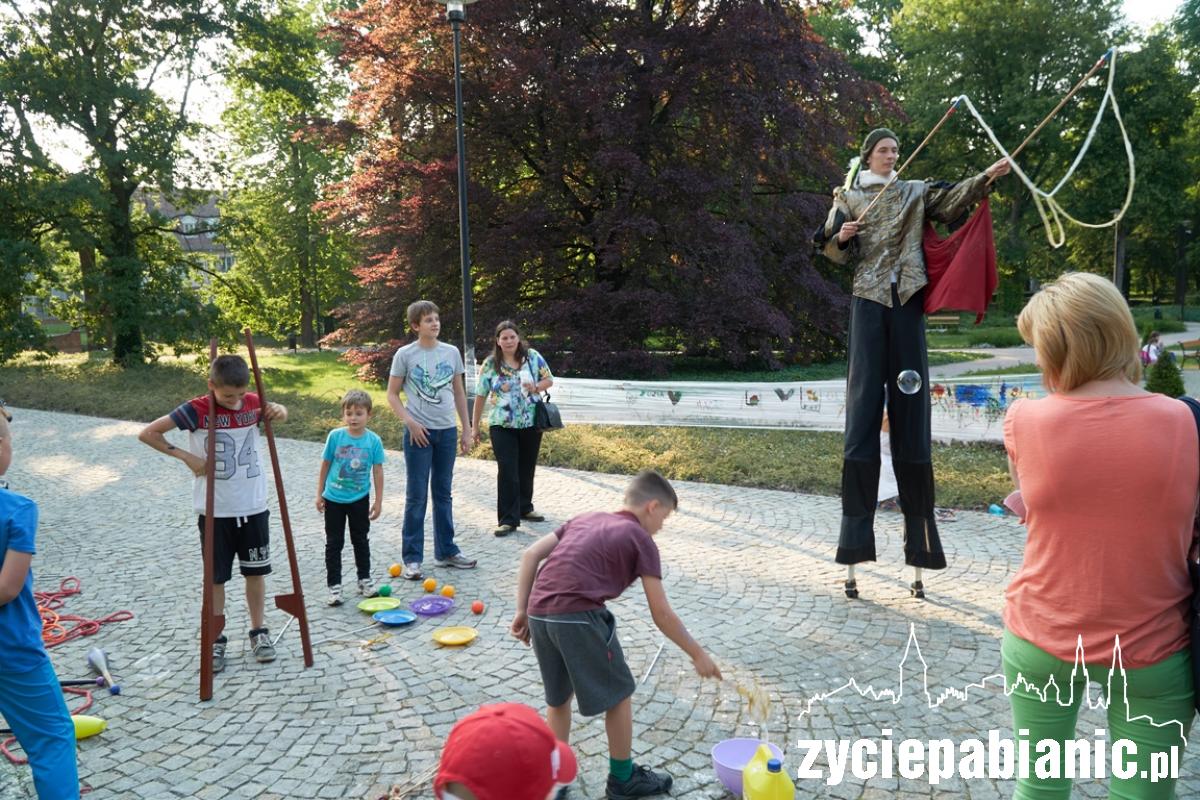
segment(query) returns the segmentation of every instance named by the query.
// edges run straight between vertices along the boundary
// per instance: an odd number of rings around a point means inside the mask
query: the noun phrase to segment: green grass
[[[1178,305],[1162,305],[1158,306],[1137,306],[1132,308],[1135,319],[1139,321],[1148,320],[1158,323],[1168,320],[1178,322],[1180,318],[1180,310]],[[1185,306],[1183,319],[1192,322],[1200,322],[1200,305],[1195,304],[1197,298],[1192,297]],[[1161,313],[1161,319],[1154,320],[1154,313],[1157,308]]]
[[[1035,374],[1040,373],[1040,369],[1036,364],[1028,363],[1019,363],[1012,366],[969,371],[962,373],[959,377],[1012,375]]]
[[[927,332],[926,339],[928,348],[966,348],[984,345],[1000,348],[1019,347],[1025,344],[1015,327],[976,327],[963,325],[958,331],[938,332]]]
[[[70,332],[73,328],[70,324],[63,322],[43,322],[41,325],[43,332],[48,336],[58,335]]]
[[[842,436],[835,432],[572,425],[544,437],[541,464],[628,475],[650,466],[675,479],[836,495],[840,488]],[[98,353],[45,359],[23,358],[0,368],[0,396],[13,406],[148,422],[171,411],[179,403],[205,391],[204,376],[192,358],[165,358],[155,365],[125,371],[113,366]],[[359,384],[350,366],[338,361],[335,354],[270,354],[259,354],[268,399],[288,405],[289,421],[277,427],[280,436],[322,442],[329,430],[340,424],[340,395],[349,388],[367,388],[377,403],[371,425],[390,449],[401,448],[402,426],[387,407],[382,389]],[[939,505],[960,508],[985,508],[1011,490],[1003,448],[992,444],[933,445]],[[485,441],[472,455],[491,459],[490,447]]]

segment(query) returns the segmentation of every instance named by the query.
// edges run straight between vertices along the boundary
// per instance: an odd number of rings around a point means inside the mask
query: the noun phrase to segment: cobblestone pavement
[[[105,733],[80,743],[81,776],[94,798],[373,798],[430,768],[453,721],[483,703],[511,699],[541,706],[540,685],[533,653],[507,636],[518,554],[530,536],[493,537],[494,464],[460,459],[454,487],[458,542],[481,563],[476,571],[433,570],[436,577],[457,585],[459,604],[447,621],[478,626],[480,638],[464,649],[440,649],[429,638],[438,621],[382,632],[350,603],[336,609],[324,605],[323,531],[312,501],[322,445],[289,440],[278,441],[315,647],[315,666],[304,670],[296,627],[272,609],[267,622],[280,639],[278,661],[260,666],[249,656],[244,603],[232,582],[227,620],[231,655],[211,702],[198,702],[198,628],[201,570],[188,474],[136,441],[138,424],[18,409],[12,485],[40,502],[42,517],[35,571],[38,589],[54,588],[69,575],[83,583],[64,611],[95,618],[128,608],[137,618],[51,650],[60,678],[86,676],[85,651],[100,643],[109,650],[125,692],[117,698],[98,693],[93,713],[109,720]],[[710,768],[710,748],[721,739],[757,734],[736,687],[759,685],[771,698],[770,738],[787,746],[802,738],[879,738],[890,728],[892,740],[982,736],[1009,725],[1008,703],[995,683],[930,708],[921,663],[932,699],[998,672],[1001,595],[1023,548],[1023,530],[1011,519],[964,512],[942,529],[951,567],[928,575],[929,601],[909,599],[897,515],[883,515],[878,526],[881,561],[858,570],[862,599],[851,603],[841,595],[842,570],[832,563],[839,513],[837,499],[678,482],[681,508],[659,537],[668,594],[684,621],[723,666],[726,682],[701,682],[685,656],[669,643],[635,696],[635,758],[675,774],[674,798],[727,798]],[[617,507],[624,477],[541,468],[536,503],[549,519],[525,532],[538,536],[576,512]],[[814,779],[799,783],[800,796],[844,799],[1009,797],[1011,783],[952,780],[932,788],[926,780],[848,779],[832,787]],[[663,640],[649,619],[642,593],[636,586],[613,606],[630,667],[641,679]],[[399,558],[403,492],[403,455],[391,452],[386,467],[386,510],[371,532],[375,574]],[[572,741],[581,759],[581,780],[572,798],[602,798],[607,765],[603,721],[576,718]],[[27,770],[0,760],[0,799],[33,797]],[[854,678],[859,685],[899,691],[898,701],[869,699],[849,689],[809,708],[808,699]],[[288,587],[282,532],[273,516],[276,573],[268,582],[273,594]],[[1195,758],[1184,759],[1180,797],[1198,796]],[[1080,731],[1103,726],[1101,711],[1084,711]],[[1104,785],[1080,785],[1075,796],[1106,797]],[[395,580],[396,594],[406,600],[418,596],[415,585]],[[466,609],[476,597],[489,604],[481,618]],[[390,638],[369,649],[361,641],[390,632]],[[918,647],[900,668],[911,634]],[[787,763],[798,767],[799,751],[791,745]],[[429,798],[428,780],[414,797]]]

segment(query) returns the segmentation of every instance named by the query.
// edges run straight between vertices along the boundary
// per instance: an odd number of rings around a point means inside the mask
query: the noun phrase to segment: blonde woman
[[[1191,592],[1186,560],[1197,502],[1200,455],[1194,418],[1184,403],[1141,389],[1138,333],[1124,299],[1109,280],[1085,273],[1070,273],[1047,285],[1031,299],[1017,320],[1021,336],[1034,347],[1049,396],[1015,401],[1007,413],[1004,430],[1011,474],[1023,501],[1028,532],[1023,561],[1006,592],[1002,656],[1016,730],[1027,729],[1031,741],[1028,778],[1018,779],[1015,800],[1069,798],[1070,778],[1036,778],[1034,742],[1075,739],[1076,718],[1088,678],[1112,689],[1107,741],[1130,739],[1137,745],[1133,778],[1111,778],[1110,796],[1143,800],[1174,797],[1174,779],[1148,780],[1151,755],[1181,748],[1195,712],[1185,611]],[[1126,678],[1109,674],[1118,638]],[[1072,672],[1078,644],[1082,642],[1087,674]],[[1038,696],[1052,678],[1060,692]]]

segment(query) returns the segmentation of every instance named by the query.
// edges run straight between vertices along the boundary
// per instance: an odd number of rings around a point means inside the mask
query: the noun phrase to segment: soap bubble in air
[[[921,389],[922,385],[922,379],[919,373],[913,370],[907,369],[900,372],[896,379],[897,388],[904,394],[911,395],[918,393]]]

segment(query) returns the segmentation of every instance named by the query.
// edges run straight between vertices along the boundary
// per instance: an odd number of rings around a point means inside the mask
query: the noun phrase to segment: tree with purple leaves
[[[803,3],[765,0],[536,0],[522,3],[482,2],[470,6],[462,48],[475,314],[485,332],[497,318],[516,318],[557,365],[589,374],[653,374],[666,368],[651,352],[663,350],[718,356],[730,364],[821,360],[842,349],[846,310],[845,277],[814,261],[808,236],[822,218],[830,190],[841,178],[840,155],[871,118],[899,113],[882,87],[861,79],[807,24]],[[436,301],[446,322],[461,320],[451,31],[436,5],[369,0],[333,28],[355,85],[350,108],[367,141],[354,173],[327,205],[332,215],[357,229],[365,256],[357,271],[366,297],[340,310],[344,342],[380,342],[404,335],[404,307],[418,296]]]

